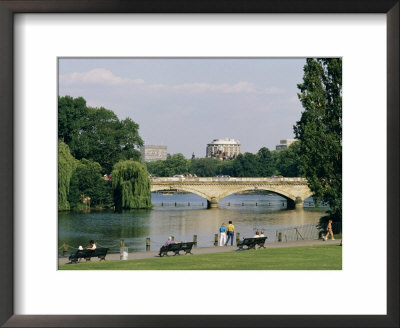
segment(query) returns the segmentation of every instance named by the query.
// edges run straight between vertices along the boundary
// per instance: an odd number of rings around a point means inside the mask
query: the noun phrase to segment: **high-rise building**
[[[230,159],[234,158],[241,153],[241,146],[239,141],[234,139],[229,139],[214,139],[211,143],[207,144],[206,153],[206,157],[217,158],[222,159],[220,160]]]
[[[149,145],[145,145],[141,147],[140,148],[141,155],[143,163],[144,162],[148,162],[160,160],[166,160],[167,156],[167,146]]]
[[[279,151],[287,148],[293,143],[297,141],[297,139],[286,139],[284,140],[280,140],[280,144],[278,145],[276,145],[276,150]]]

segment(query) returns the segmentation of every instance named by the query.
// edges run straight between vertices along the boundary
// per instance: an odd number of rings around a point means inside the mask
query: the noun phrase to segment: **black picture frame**
[[[393,327],[399,327],[399,147],[399,7],[399,0],[219,0],[201,0],[196,1],[182,0],[101,0],[84,1],[64,0],[40,0],[36,1],[0,0],[0,150],[0,204],[2,211],[0,222],[0,324],[5,327],[174,327],[197,327],[201,326],[236,327]],[[13,185],[14,167],[13,152],[13,16],[17,13],[385,13],[387,18],[387,315],[333,315],[329,316],[317,315],[294,315],[290,316],[270,315],[233,316],[215,315],[211,316],[195,315],[173,315],[169,316],[123,315],[114,316],[108,315],[14,315],[13,242],[13,209],[16,205]]]

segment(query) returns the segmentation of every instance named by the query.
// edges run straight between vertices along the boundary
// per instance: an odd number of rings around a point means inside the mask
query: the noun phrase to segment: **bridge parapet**
[[[209,177],[189,177],[185,178],[177,177],[150,177],[151,182],[157,182],[155,183],[166,182],[219,182],[217,183],[224,182],[244,182],[248,183],[249,182],[253,183],[257,182],[262,183],[286,183],[284,182],[293,183],[307,184],[307,179],[300,177],[292,177],[288,178],[282,177],[255,178],[250,177],[242,178],[231,177],[227,178]]]

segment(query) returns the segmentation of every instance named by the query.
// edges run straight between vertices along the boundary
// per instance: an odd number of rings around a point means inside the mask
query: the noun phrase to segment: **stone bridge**
[[[266,190],[276,193],[287,199],[288,208],[302,207],[305,199],[313,195],[308,187],[306,178],[285,178],[281,177],[261,178],[221,178],[217,177],[213,178],[209,177],[199,178],[169,178],[151,178],[151,191],[168,190],[178,190],[193,193],[207,199],[208,208],[218,207],[219,200],[231,194],[245,191]]]

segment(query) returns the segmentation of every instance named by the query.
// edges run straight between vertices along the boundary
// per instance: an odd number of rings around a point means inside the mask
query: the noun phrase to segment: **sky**
[[[278,59],[264,58],[59,58],[59,96],[83,97],[91,107],[102,107],[112,110],[121,120],[129,117],[139,125],[139,134],[147,145],[165,145],[169,154],[181,153],[188,159],[194,153],[196,157],[205,157],[207,144],[215,139],[230,138],[238,140],[242,147],[242,152],[255,153],[264,146],[274,151],[281,139],[294,139],[293,126],[301,118],[302,107],[297,95],[297,84],[302,82],[305,59],[297,58]]]

